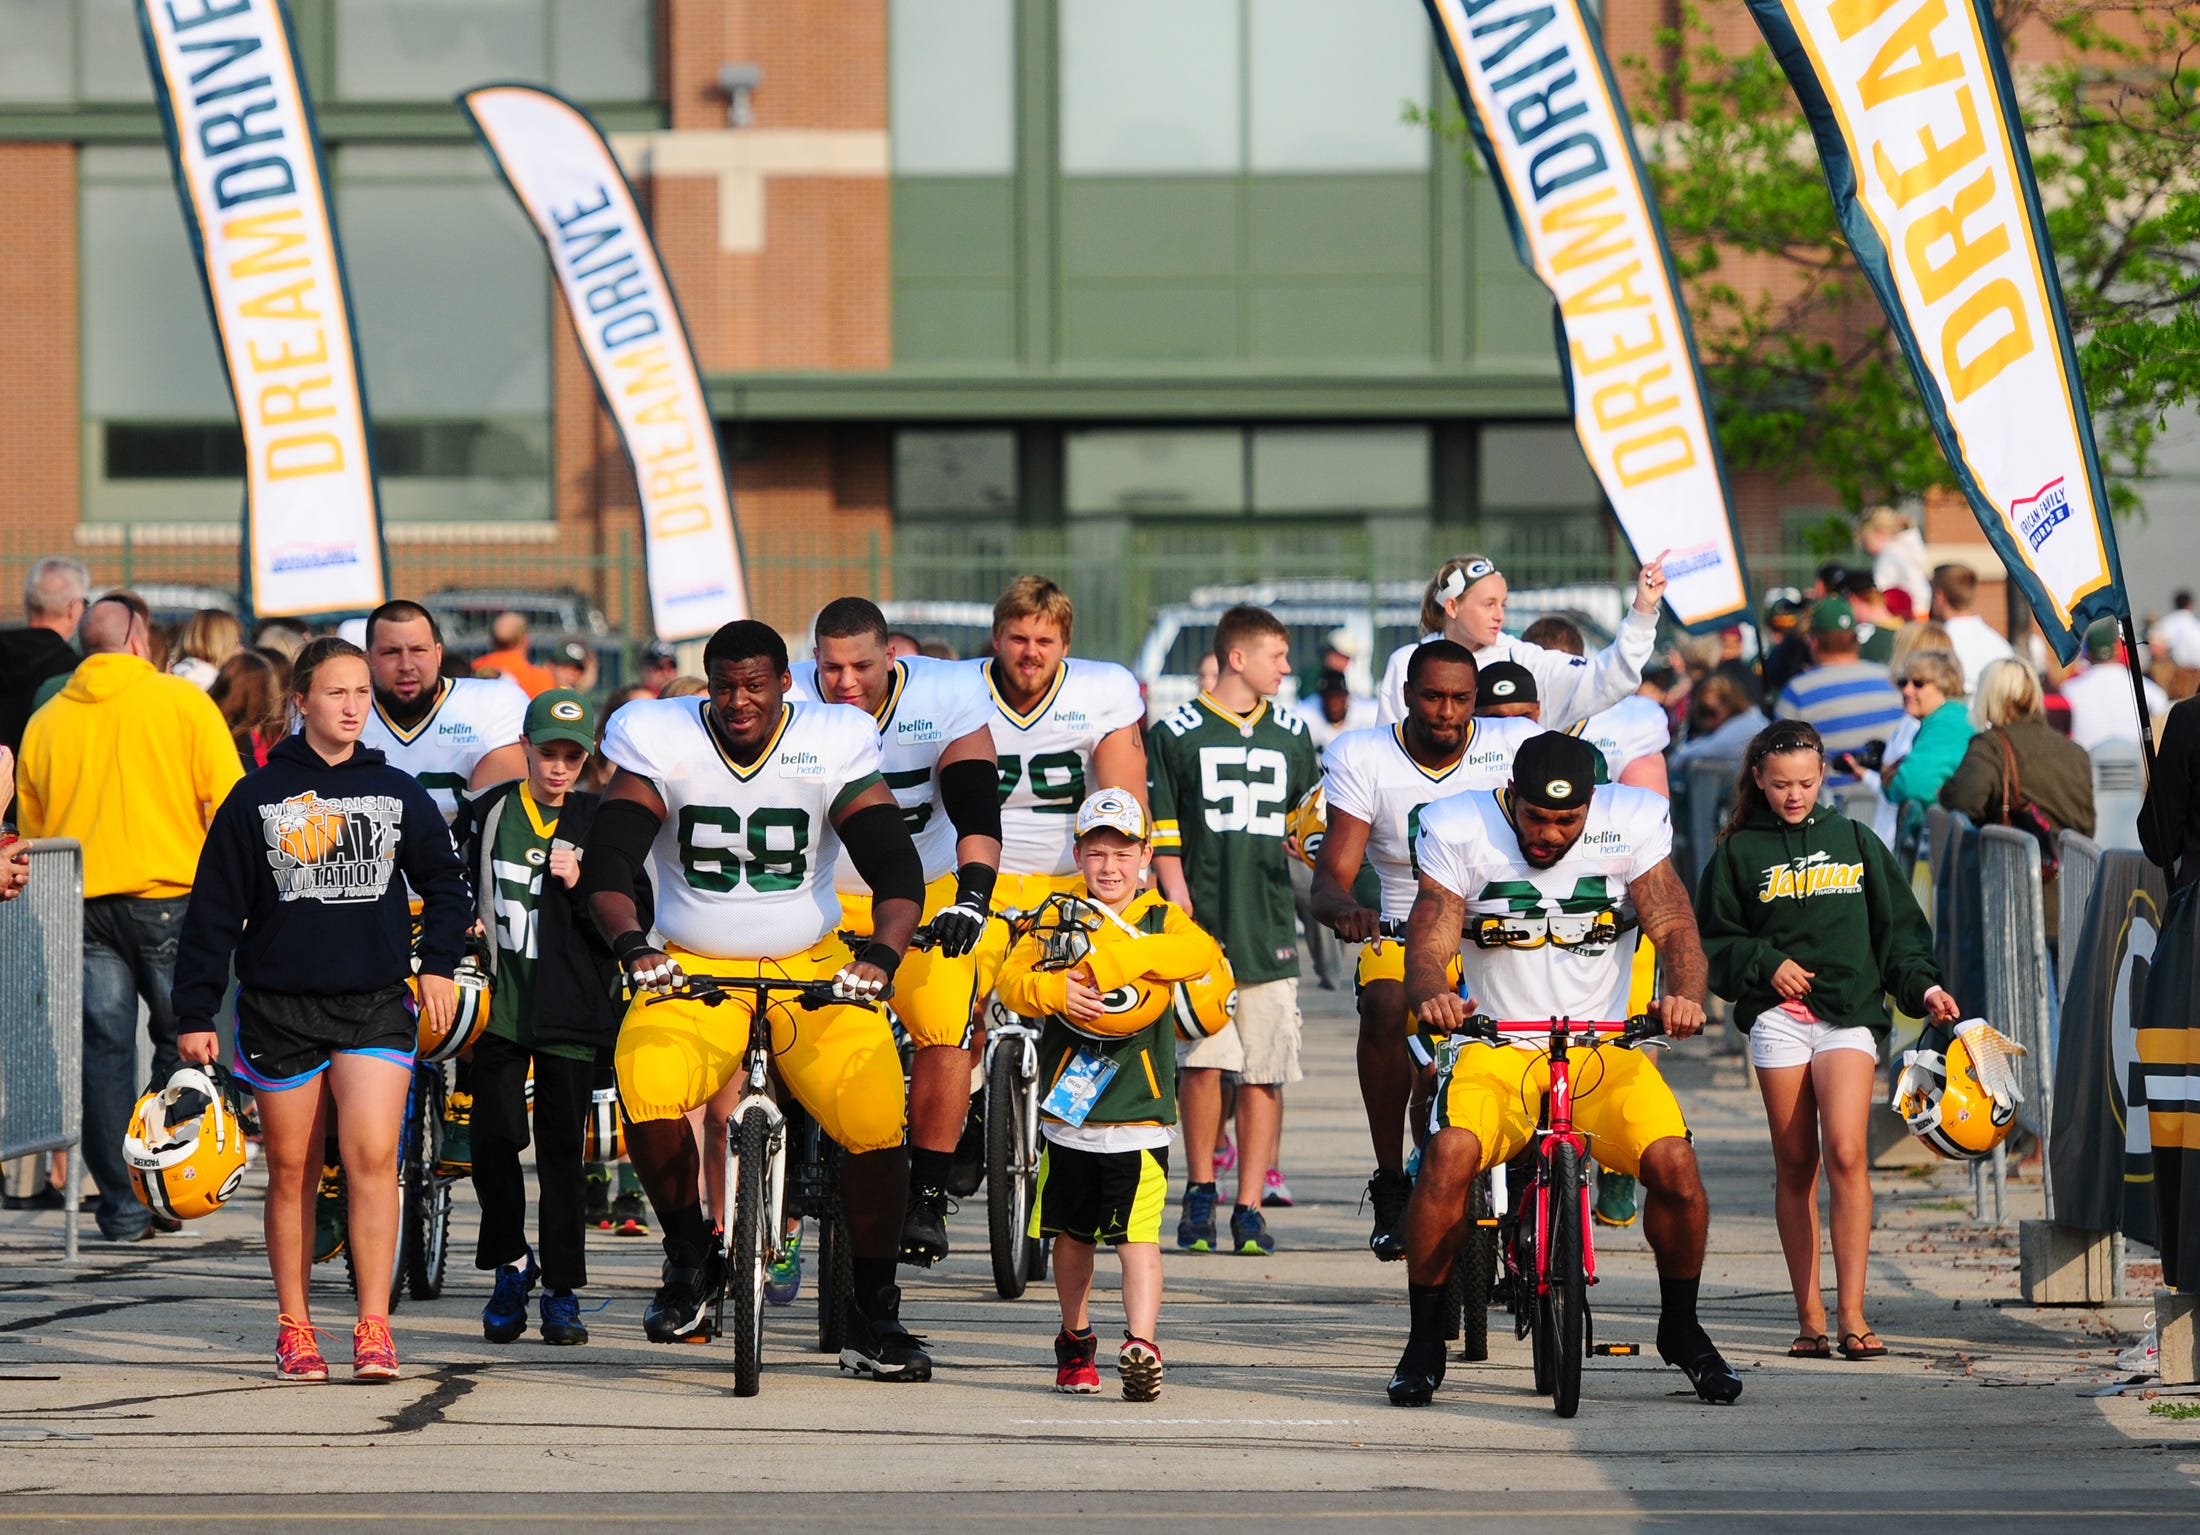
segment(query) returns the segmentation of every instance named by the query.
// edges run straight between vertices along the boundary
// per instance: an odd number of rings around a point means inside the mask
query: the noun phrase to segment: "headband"
[[[1495,564],[1487,559],[1475,559],[1455,569],[1437,585],[1436,596],[1439,603],[1457,599],[1473,584],[1497,573]]]

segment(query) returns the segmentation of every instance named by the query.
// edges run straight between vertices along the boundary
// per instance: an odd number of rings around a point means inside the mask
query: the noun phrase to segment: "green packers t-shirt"
[[[595,1052],[582,1044],[535,1045],[531,1029],[533,983],[538,953],[537,911],[558,820],[555,808],[546,812],[534,801],[524,781],[505,802],[490,851],[497,963],[487,1031],[522,1047],[564,1059],[593,1060]]]
[[[1318,756],[1301,716],[1261,701],[1249,715],[1239,717],[1203,693],[1157,722],[1148,735],[1149,787],[1156,854],[1180,857],[1196,920],[1220,940],[1239,984],[1255,984],[1297,976],[1297,927],[1285,826],[1288,811],[1320,780]]]

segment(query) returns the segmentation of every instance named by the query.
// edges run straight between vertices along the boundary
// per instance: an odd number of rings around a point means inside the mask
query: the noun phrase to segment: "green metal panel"
[[[1564,417],[1566,404],[1555,370],[1466,370],[1444,373],[1399,369],[1165,367],[1125,365],[1049,373],[993,368],[910,368],[858,373],[719,373],[705,377],[714,413],[720,420],[770,422],[877,421],[1163,421],[1180,418],[1238,421],[1413,420]]]
[[[1412,277],[1426,287],[1431,275],[1427,181],[1423,176],[1269,175],[1247,178],[1247,268],[1253,274],[1315,276],[1332,279]]]
[[[1485,175],[1474,178],[1469,207],[1474,279],[1473,356],[1481,365],[1546,372],[1554,379],[1558,376],[1550,295],[1516,256],[1507,223],[1494,188]]]
[[[949,279],[959,282],[989,280],[1013,285],[1015,278],[1015,198],[1013,181],[1004,177],[901,177],[891,183],[894,281]]]
[[[1239,284],[1232,279],[1065,282],[1060,298],[1060,351],[1070,361],[1152,361],[1234,364],[1241,354]]]
[[[905,366],[979,363],[1005,366],[1014,362],[1016,343],[1016,291],[1013,282],[990,284],[912,283],[897,284],[894,296],[894,357]]]
[[[1066,287],[1081,278],[1238,278],[1243,258],[1238,225],[1243,183],[1236,177],[1066,177],[1060,185],[1062,278]]]
[[[1333,364],[1391,361],[1428,366],[1433,344],[1429,284],[1425,277],[1383,280],[1276,281],[1253,279],[1247,294],[1248,353],[1254,361],[1266,364],[1316,359]]]

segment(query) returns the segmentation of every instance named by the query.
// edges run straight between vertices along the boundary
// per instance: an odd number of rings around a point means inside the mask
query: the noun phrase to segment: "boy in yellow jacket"
[[[1075,857],[1083,879],[1010,953],[996,984],[1001,1003],[1020,1015],[1046,1019],[1041,1041],[1043,1153],[1030,1235],[1055,1238],[1053,1262],[1063,1327],[1055,1342],[1057,1390],[1088,1395],[1101,1390],[1088,1306],[1097,1242],[1107,1240],[1119,1256],[1127,1328],[1117,1364],[1125,1400],[1150,1402],[1159,1392],[1164,1366],[1154,1341],[1163,1279],[1159,1240],[1168,1187],[1167,1153],[1176,1132],[1175,1041],[1180,1028],[1195,1038],[1226,1026],[1233,989],[1226,960],[1213,938],[1143,882],[1152,857],[1150,829],[1137,799],[1112,787],[1088,797],[1076,814]]]

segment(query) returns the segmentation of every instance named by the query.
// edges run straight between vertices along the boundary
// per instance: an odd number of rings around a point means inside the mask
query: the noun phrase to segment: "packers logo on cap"
[[[1572,781],[1564,778],[1555,778],[1546,782],[1544,789],[1545,794],[1549,800],[1556,802],[1566,801],[1572,796],[1574,787]]]
[[[566,699],[555,702],[551,706],[549,712],[554,719],[565,722],[573,722],[582,719],[584,711],[582,706],[577,700]]]
[[[1491,696],[1501,698],[1511,696],[1517,689],[1517,684],[1509,679],[1502,679],[1492,684],[1490,690]]]

